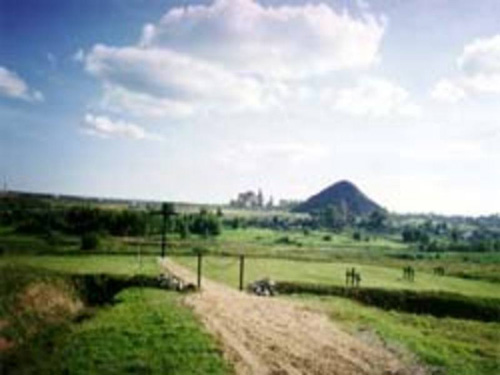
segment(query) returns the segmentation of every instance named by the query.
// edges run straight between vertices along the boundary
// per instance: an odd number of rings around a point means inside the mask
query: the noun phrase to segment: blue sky
[[[400,212],[433,212],[476,215],[500,212],[500,176],[495,173],[500,159],[500,128],[498,124],[500,96],[500,3],[496,1],[400,1],[227,0],[205,1],[117,0],[1,0],[0,5],[0,175],[14,189],[87,195],[203,202],[226,202],[239,191],[260,188],[277,198],[302,199],[338,179],[350,179],[387,208]]]

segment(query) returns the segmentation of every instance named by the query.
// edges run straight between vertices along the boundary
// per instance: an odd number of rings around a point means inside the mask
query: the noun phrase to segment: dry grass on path
[[[322,375],[351,375],[405,374],[410,373],[394,354],[383,347],[373,347],[336,327],[325,315],[305,308],[299,304],[274,298],[259,297],[239,292],[223,285],[204,279],[201,292],[189,295],[186,299],[186,303],[193,308],[211,332],[221,340],[227,357],[233,364],[238,375],[297,375],[301,374]],[[195,277],[193,273],[168,259],[161,264],[167,271],[188,282],[193,282]]]

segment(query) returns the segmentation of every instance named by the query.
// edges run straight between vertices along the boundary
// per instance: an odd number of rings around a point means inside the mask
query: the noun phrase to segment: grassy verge
[[[365,306],[353,301],[338,297],[322,297],[298,295],[293,298],[310,307],[324,311],[337,323],[341,324],[352,332],[366,337],[366,332],[373,331],[392,347],[402,347],[404,352],[415,353],[420,360],[431,366],[430,374],[471,375],[496,375],[500,373],[500,324],[453,319],[446,319],[395,312],[388,312],[375,308]]]

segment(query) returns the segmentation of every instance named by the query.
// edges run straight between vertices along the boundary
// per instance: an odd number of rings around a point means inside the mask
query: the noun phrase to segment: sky
[[[225,203],[242,191],[261,188],[266,196],[288,199],[304,199],[338,180],[349,180],[390,211],[477,215],[500,213],[500,173],[500,3],[496,0],[403,0],[215,0],[211,1],[157,0],[0,0],[0,176],[9,189],[93,196],[213,203]]]

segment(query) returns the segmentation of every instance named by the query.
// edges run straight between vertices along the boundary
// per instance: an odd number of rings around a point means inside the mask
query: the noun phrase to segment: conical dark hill
[[[352,183],[348,181],[340,181],[330,186],[311,197],[294,209],[295,212],[312,212],[321,210],[330,206],[336,206],[346,208],[351,214],[358,215],[365,215],[377,210],[382,210],[383,208],[369,198],[363,193]]]

